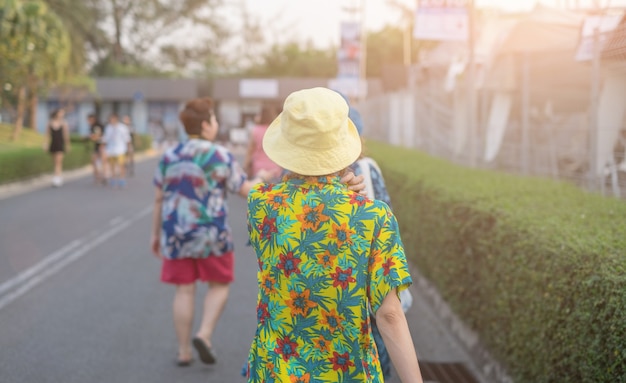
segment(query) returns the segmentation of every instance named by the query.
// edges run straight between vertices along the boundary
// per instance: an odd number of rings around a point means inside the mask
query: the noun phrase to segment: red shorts
[[[234,280],[234,255],[232,251],[219,256],[211,256],[201,259],[187,258],[172,260],[167,259],[163,261],[161,275],[161,281],[166,283],[175,284],[190,284],[194,283],[198,280],[205,282],[230,283]]]

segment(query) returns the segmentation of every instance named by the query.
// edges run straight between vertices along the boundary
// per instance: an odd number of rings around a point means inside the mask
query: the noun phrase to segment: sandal
[[[214,352],[211,347],[208,346],[204,340],[198,337],[194,337],[193,341],[193,345],[198,353],[201,361],[206,364],[216,364],[216,357]]]

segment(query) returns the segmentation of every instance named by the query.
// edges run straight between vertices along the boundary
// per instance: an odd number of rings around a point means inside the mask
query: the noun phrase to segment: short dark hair
[[[179,117],[180,120],[184,126],[186,133],[192,135],[199,135],[202,130],[202,122],[205,121],[209,124],[214,113],[213,109],[214,105],[212,98],[204,97],[206,98],[198,98],[188,101],[185,105],[184,109],[180,112]]]
[[[282,106],[275,104],[265,104],[262,108],[259,118],[259,125],[268,125],[280,114],[282,110]]]
[[[90,119],[96,119],[96,114],[92,113],[91,113],[89,114],[88,114],[87,118]]]

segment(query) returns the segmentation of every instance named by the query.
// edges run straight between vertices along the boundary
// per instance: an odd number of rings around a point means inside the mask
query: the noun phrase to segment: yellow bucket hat
[[[285,100],[282,113],[270,124],[263,138],[263,149],[270,159],[283,168],[302,175],[309,175],[314,176],[331,174],[346,168],[355,162],[361,153],[361,140],[358,132],[353,122],[348,118],[349,108],[346,102],[340,94],[327,88],[318,87],[293,92]]]

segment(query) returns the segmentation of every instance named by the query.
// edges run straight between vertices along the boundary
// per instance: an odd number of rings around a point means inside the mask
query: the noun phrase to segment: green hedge
[[[41,148],[14,148],[0,151],[0,184],[26,179],[52,172],[53,168],[53,164],[52,159],[49,153]],[[63,169],[68,170],[75,169],[87,165],[91,162],[92,144],[85,141],[83,137],[71,136],[71,143],[72,150],[65,154],[63,162]],[[137,152],[144,151],[150,148],[152,144],[151,137],[147,135],[135,135],[135,147]]]
[[[460,167],[418,152],[373,142],[368,144],[371,154],[381,165],[391,196],[407,252],[420,271],[433,282],[458,315],[479,334],[482,342],[518,383],[565,382],[626,382],[626,203],[586,193],[572,185],[541,179],[521,177]]]

